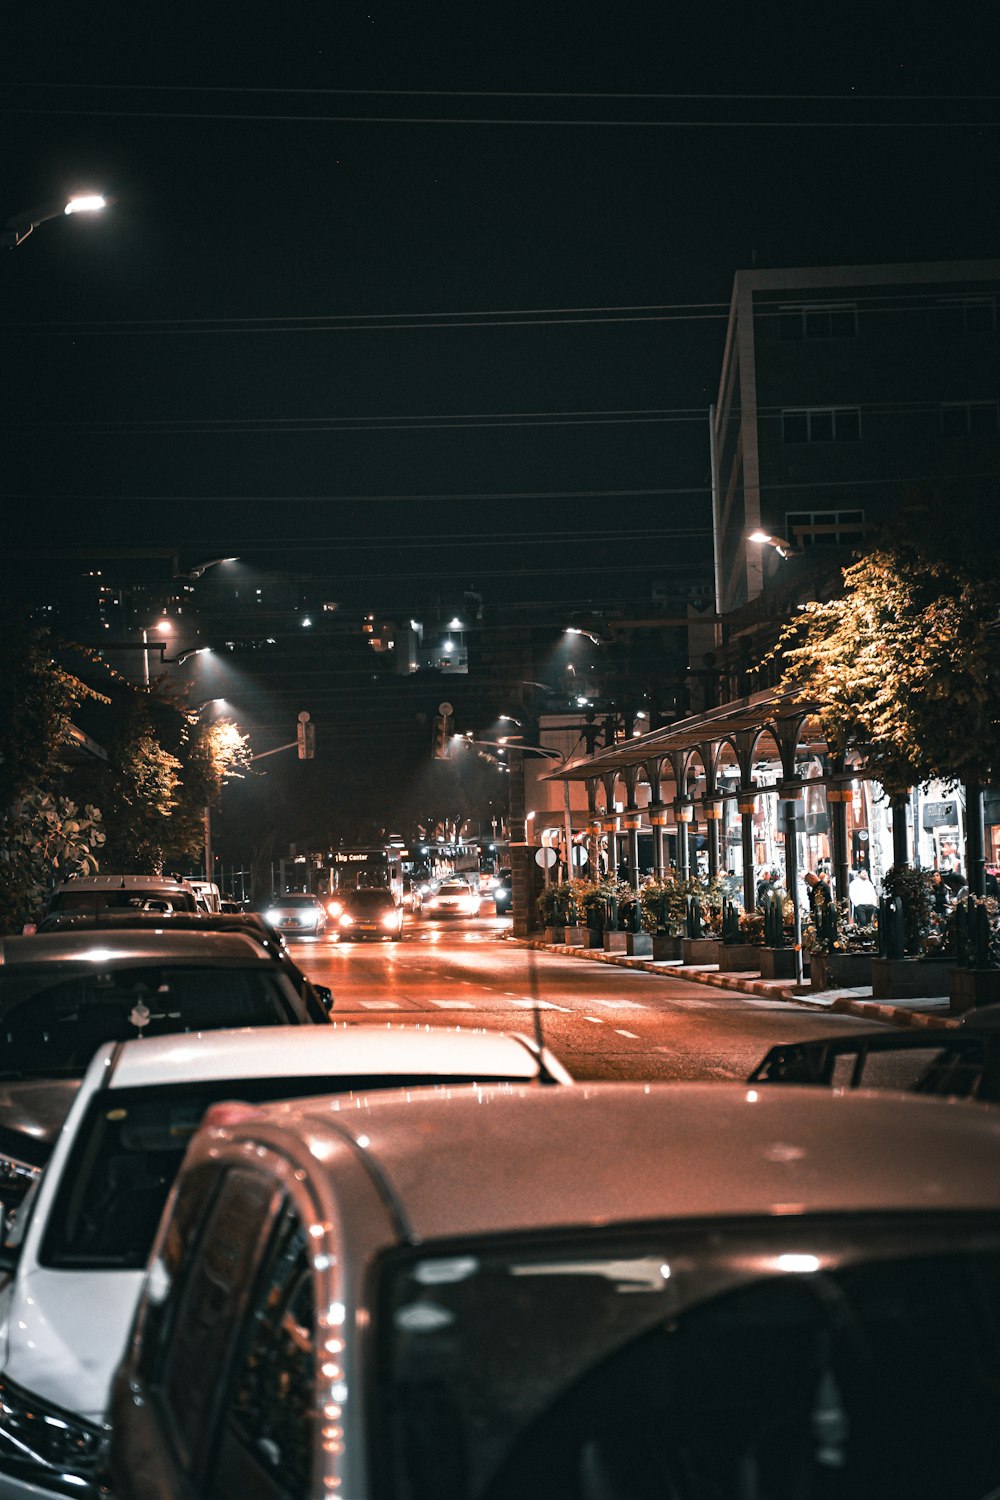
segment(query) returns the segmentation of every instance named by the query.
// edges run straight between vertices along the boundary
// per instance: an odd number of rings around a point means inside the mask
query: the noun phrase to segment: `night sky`
[[[103,217],[48,222],[2,261],[6,536],[17,545],[176,546],[186,564],[228,553],[317,582],[347,605],[397,612],[432,591],[474,587],[489,601],[641,601],[680,564],[709,561],[708,406],[715,397],[733,272],[744,267],[995,256],[1000,242],[995,55],[987,7],[975,26],[902,5],[856,26],[844,7],[681,7],[381,5],[101,7],[66,24],[64,9],[41,5],[3,22],[0,218],[87,186],[115,199]]]

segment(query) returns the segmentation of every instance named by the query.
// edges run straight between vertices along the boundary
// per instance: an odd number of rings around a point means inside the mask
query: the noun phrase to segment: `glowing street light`
[[[754,543],[773,547],[782,559],[792,555],[800,555],[801,549],[781,536],[773,535],[759,529],[748,534],[747,540]]]
[[[169,637],[174,628],[172,621],[165,617],[155,621],[151,627],[143,627],[142,631],[143,653],[143,685],[147,690],[150,685],[149,660],[149,648],[151,644],[154,649],[160,648],[161,654],[165,649],[165,641],[150,641],[150,631],[157,631]]]
[[[0,246],[13,249],[22,243],[38,224],[67,215],[98,212],[108,206],[108,200],[100,194],[81,194],[39,207],[22,211],[10,217],[0,234]]]

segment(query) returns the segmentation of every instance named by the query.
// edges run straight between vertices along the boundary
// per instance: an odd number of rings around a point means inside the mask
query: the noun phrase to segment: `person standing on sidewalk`
[[[869,926],[874,920],[878,906],[878,895],[866,869],[860,868],[854,873],[849,886],[849,899],[855,922],[861,926]]]

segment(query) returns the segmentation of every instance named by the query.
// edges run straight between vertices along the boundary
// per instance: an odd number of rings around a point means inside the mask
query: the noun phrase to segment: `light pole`
[[[240,560],[236,555],[211,559],[198,564],[187,571],[175,571],[172,577],[193,580],[200,579],[208,569],[220,564],[236,562]]]
[[[167,617],[155,622],[152,627],[142,627],[143,659],[143,685],[146,690],[150,688],[149,649],[161,649],[161,665],[166,646],[166,641],[150,641],[149,630],[161,631],[164,635],[170,635],[174,628],[173,624]]]
[[[768,533],[762,530],[756,530],[748,534],[747,540],[760,545],[769,545],[776,551],[781,558],[801,555],[802,549],[786,539],[782,537]]]
[[[494,740],[475,739],[465,736],[455,736],[458,740],[476,745],[494,746],[504,750],[508,749],[527,754],[534,754],[559,763],[563,767],[569,763],[570,757],[553,748],[521,743],[521,736],[507,736]],[[572,872],[572,819],[569,780],[563,780],[563,814],[566,855],[566,878],[570,879]],[[550,879],[548,865],[545,870],[546,885]]]
[[[0,247],[13,249],[22,243],[40,223],[66,215],[99,212],[107,206],[107,200],[100,194],[79,195],[42,206],[22,211],[9,218],[0,234]]]

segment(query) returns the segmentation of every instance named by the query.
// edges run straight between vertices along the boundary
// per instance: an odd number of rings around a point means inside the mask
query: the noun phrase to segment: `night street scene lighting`
[[[801,551],[795,544],[782,537],[770,534],[762,530],[756,530],[748,534],[747,541],[761,545],[768,545],[774,548],[782,558],[799,555]]]

